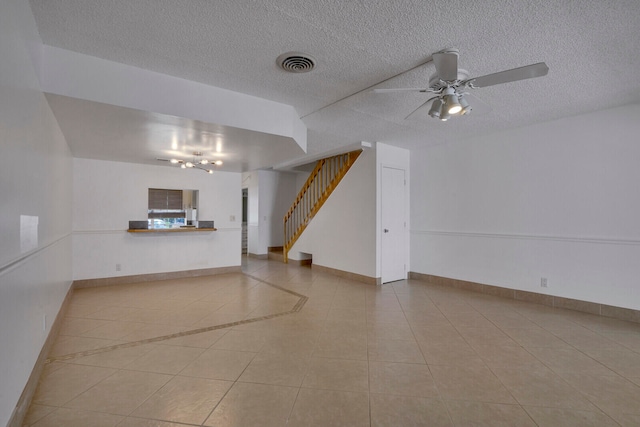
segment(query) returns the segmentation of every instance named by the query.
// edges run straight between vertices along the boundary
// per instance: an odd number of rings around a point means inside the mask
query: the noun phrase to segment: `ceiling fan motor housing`
[[[415,91],[423,93],[429,92],[435,94],[435,97],[428,100],[411,113],[407,118],[413,115],[419,110],[428,105],[430,101],[434,99],[429,111],[429,116],[445,121],[452,115],[465,115],[470,113],[472,109],[468,102],[464,97],[471,94],[466,89],[474,89],[521,80],[545,76],[548,72],[548,66],[543,62],[532,64],[526,66],[503,71],[478,77],[469,78],[469,74],[466,70],[458,68],[459,50],[453,48],[442,50],[433,54],[432,59],[437,72],[431,76],[427,88],[374,89],[374,91],[381,92]]]

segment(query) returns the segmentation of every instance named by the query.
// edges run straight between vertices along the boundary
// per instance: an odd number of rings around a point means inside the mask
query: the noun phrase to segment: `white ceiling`
[[[412,149],[622,105],[640,102],[640,78],[640,0],[529,0],[525,1],[399,0],[181,0],[29,0],[44,44],[291,105],[308,127],[308,156],[364,141],[378,141]],[[548,76],[475,90],[474,114],[443,123],[425,116],[403,119],[428,98],[428,94],[414,93],[373,94],[369,87],[425,87],[435,68],[428,60],[432,53],[450,47],[460,49],[459,65],[474,77],[543,61],[550,67]],[[127,126],[141,126],[145,120],[183,132],[192,129],[187,120],[158,119],[157,115],[111,107],[112,126],[103,126],[90,116],[95,109],[68,105],[74,99],[61,100],[52,95],[48,98],[68,140],[76,157],[96,157],[96,153],[82,154],[86,138],[71,137],[76,132],[107,132],[128,133],[127,146],[134,147],[136,161],[158,157],[158,148],[147,142],[154,136],[125,130]],[[316,70],[305,74],[285,73],[274,62],[281,53],[301,50],[317,59]],[[260,147],[260,138],[269,136],[259,134],[241,152],[248,157],[234,168],[248,171],[252,166],[266,167],[265,162],[250,162],[250,153]],[[125,150],[109,150],[109,144],[94,144],[102,159],[119,160]],[[202,132],[230,132],[235,131],[215,124],[201,124]],[[66,103],[76,114],[64,114],[58,105]],[[266,163],[277,164],[280,153],[273,153]]]
[[[193,153],[201,153],[200,159],[205,158],[210,161],[219,160],[224,163],[220,166],[206,166],[215,170],[238,172],[269,168],[295,156],[304,155],[303,151],[290,139],[270,134],[214,124],[163,114],[155,113],[52,94],[45,94],[49,104],[55,114],[59,125],[71,147],[75,157],[124,162],[130,162],[179,167],[165,163],[158,163],[157,159],[182,159],[188,161],[196,158]]]

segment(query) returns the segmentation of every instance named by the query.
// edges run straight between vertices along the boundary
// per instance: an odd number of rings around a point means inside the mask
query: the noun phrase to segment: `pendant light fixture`
[[[220,160],[209,160],[205,158],[201,158],[204,154],[201,152],[193,152],[193,157],[192,161],[186,161],[174,158],[168,159],[162,159],[158,158],[157,160],[162,161],[167,161],[172,164],[179,165],[183,169],[188,169],[192,168],[201,170],[213,175],[213,169],[210,169],[204,165],[220,166],[224,163]]]

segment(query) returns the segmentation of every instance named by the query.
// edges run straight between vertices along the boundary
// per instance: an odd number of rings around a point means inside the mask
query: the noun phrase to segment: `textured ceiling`
[[[42,38],[45,44],[292,105],[308,127],[308,148],[310,156],[360,141],[380,141],[412,149],[477,135],[640,101],[640,37],[640,0],[536,0],[520,1],[328,0],[172,0],[29,0]],[[366,88],[381,82],[377,87],[425,87],[435,67],[429,62],[408,72],[397,75],[427,61],[432,53],[451,46],[460,49],[459,65],[474,77],[543,61],[551,68],[545,77],[475,90],[474,114],[443,123],[425,116],[404,118],[427,99],[429,94],[411,93],[375,94]],[[301,51],[316,57],[317,69],[307,74],[286,74],[275,65],[275,58],[287,51]]]

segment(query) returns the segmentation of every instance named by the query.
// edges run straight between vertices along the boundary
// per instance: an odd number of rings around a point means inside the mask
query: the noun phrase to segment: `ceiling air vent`
[[[315,59],[309,55],[298,52],[289,52],[281,55],[277,58],[277,64],[284,70],[288,72],[297,73],[303,73],[308,72],[314,69],[315,65]]]

